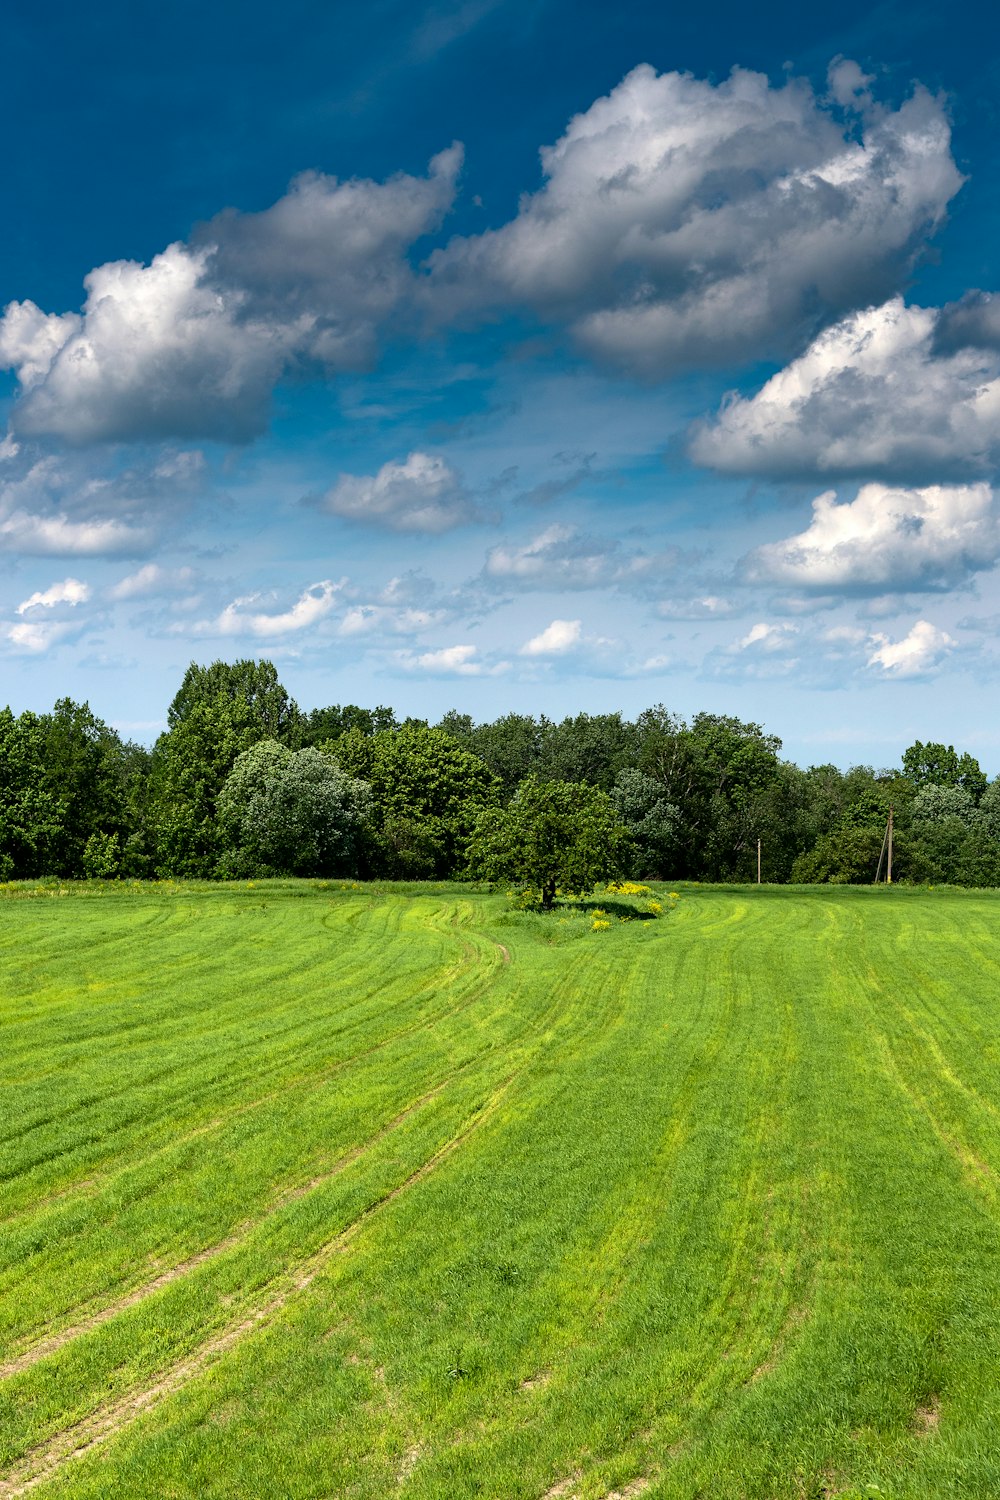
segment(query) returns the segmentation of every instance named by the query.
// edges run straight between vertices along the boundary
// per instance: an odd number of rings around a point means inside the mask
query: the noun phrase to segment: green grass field
[[[661,919],[592,930],[590,920],[509,913],[505,899],[455,887],[365,888],[293,882],[231,887],[8,887],[0,899],[2,1142],[0,1149],[0,1499],[27,1493],[91,1500],[338,1500],[399,1495],[417,1500],[667,1497],[998,1497],[1000,1478],[1000,895],[938,891],[685,888]]]

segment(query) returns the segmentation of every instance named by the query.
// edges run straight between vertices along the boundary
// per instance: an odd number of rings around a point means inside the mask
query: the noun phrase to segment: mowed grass
[[[1000,1494],[1000,896],[944,891],[683,888],[661,919],[592,930],[589,918],[510,914],[505,899],[458,887],[364,887],[276,881],[255,886],[9,888],[0,900],[2,1142],[0,1150],[0,1498],[28,1493],[91,1500],[406,1497],[411,1500],[804,1497],[876,1494],[900,1500]]]

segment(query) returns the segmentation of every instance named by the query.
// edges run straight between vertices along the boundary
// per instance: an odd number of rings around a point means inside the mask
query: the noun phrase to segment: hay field
[[[537,918],[467,887],[342,887],[332,883],[276,882],[252,886],[8,886],[0,897],[0,1499],[25,1494],[81,1500],[383,1500],[590,1500],[870,1496],[915,1500],[1000,1493],[1000,894],[939,891],[680,887],[659,920],[594,927],[587,913]]]

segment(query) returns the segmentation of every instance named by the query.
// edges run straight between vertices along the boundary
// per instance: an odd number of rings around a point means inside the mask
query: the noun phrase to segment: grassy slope
[[[863,1492],[871,1481],[896,1500],[1000,1494],[1000,1359],[1000,898],[972,893],[689,889],[663,921],[590,932],[588,922],[506,916],[503,901],[452,888],[383,892],[290,885],[130,890],[0,900],[1,999],[0,1498],[26,1492],[100,1500],[239,1497],[511,1497],[800,1497]]]

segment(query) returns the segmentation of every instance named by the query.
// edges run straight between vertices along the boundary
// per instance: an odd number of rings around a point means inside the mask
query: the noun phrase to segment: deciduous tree
[[[573,894],[585,894],[597,884],[623,873],[630,853],[628,834],[607,793],[588,784],[538,780],[532,777],[523,782],[507,807],[490,809],[480,815],[469,843],[469,870],[474,876],[492,881],[512,880],[538,891],[543,908],[551,908],[558,888]]]

